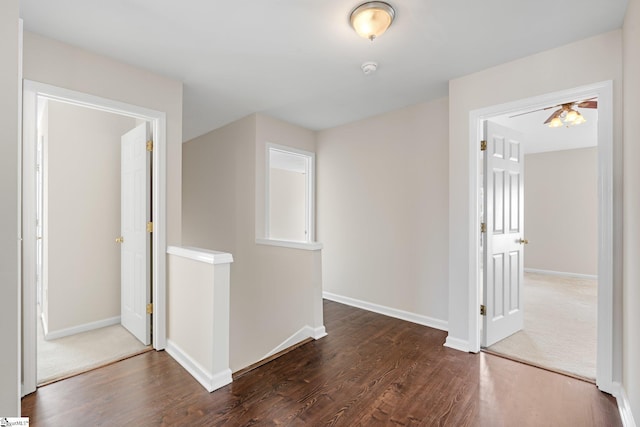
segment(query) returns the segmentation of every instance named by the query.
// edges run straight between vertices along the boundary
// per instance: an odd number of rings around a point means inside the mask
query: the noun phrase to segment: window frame
[[[267,142],[265,148],[266,155],[265,168],[265,240],[270,241],[274,241],[298,243],[306,244],[315,243],[315,153],[297,148],[273,143]],[[306,240],[302,241],[274,239],[270,234],[270,212],[271,208],[270,191],[271,154],[272,150],[287,154],[290,154],[304,157],[306,166],[305,170],[306,178],[305,187],[306,191],[305,198],[305,226],[307,231]]]

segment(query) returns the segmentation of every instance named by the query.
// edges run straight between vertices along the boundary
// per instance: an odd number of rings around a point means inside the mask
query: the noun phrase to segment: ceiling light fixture
[[[587,120],[584,118],[585,117],[578,112],[576,117],[571,123],[571,125],[577,125],[585,123]]]
[[[353,28],[359,35],[372,41],[384,33],[392,23],[395,16],[395,11],[392,6],[385,2],[373,1],[364,3],[353,10],[350,16],[350,21]]]
[[[579,104],[571,103],[562,104],[560,109],[555,111],[547,120],[545,123],[551,128],[558,128],[564,125],[568,127],[582,124],[587,121],[580,112],[573,108],[575,106],[582,106],[585,108],[593,108],[595,107],[580,105],[585,102]]]
[[[555,128],[562,127],[563,125],[563,123],[560,117],[555,117],[549,122],[548,126],[551,128]]]

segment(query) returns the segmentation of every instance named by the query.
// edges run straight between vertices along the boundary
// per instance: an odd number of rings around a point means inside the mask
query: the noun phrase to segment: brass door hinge
[[[485,305],[481,305],[480,308],[480,313],[482,316],[486,316],[486,307]]]
[[[153,223],[151,222],[147,222],[146,229],[147,232],[152,233],[153,231]]]
[[[480,147],[481,151],[486,151],[487,147],[487,142],[486,140],[482,140],[480,143]]]
[[[486,225],[485,223],[481,223],[481,227],[480,228],[482,233],[485,233],[486,231]]]
[[[153,312],[153,303],[150,303],[146,305],[146,313],[148,314],[152,314]]]
[[[146,142],[146,149],[148,152],[152,152],[153,150],[153,142],[154,141],[150,140]]]

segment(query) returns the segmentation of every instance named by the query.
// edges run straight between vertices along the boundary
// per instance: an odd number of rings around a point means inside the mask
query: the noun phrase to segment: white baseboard
[[[230,369],[226,369],[213,375],[168,338],[165,351],[175,360],[209,392],[214,391],[232,382],[232,374]]]
[[[43,324],[44,340],[53,340],[101,328],[114,325],[120,324],[121,320],[120,315],[115,317],[109,318],[76,326],[55,331],[49,331],[44,318],[42,316]]]
[[[455,338],[448,336],[446,339],[444,346],[450,348],[461,351],[465,352],[469,352],[470,350],[468,341]]]
[[[613,386],[614,391],[613,394],[616,398],[621,419],[623,427],[636,427],[637,425],[635,422],[628,397],[625,390],[620,383],[614,383]]]
[[[312,338],[314,338],[314,340],[318,340],[328,335],[327,334],[325,326],[323,326],[316,328],[312,328],[313,333]]]
[[[280,344],[260,359],[261,360],[265,359],[284,350],[297,344],[306,339],[311,338],[315,340],[319,339],[327,335],[326,331],[324,326],[316,328],[311,328],[313,327],[307,325],[303,327],[285,340]]]
[[[331,293],[325,291],[322,298],[362,309],[374,312],[395,318],[441,330],[446,331],[448,330],[448,322],[446,321],[393,308],[372,303],[352,298]]]
[[[547,275],[567,277],[597,280],[599,276],[595,275],[591,275],[578,273],[562,272],[547,270],[528,268],[524,268],[524,272],[529,273],[533,273]]]

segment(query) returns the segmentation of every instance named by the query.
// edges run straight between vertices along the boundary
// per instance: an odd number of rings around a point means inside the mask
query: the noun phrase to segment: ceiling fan
[[[558,108],[543,123],[553,128],[560,127],[564,125],[578,125],[586,122],[586,120],[576,108],[585,108],[596,109],[598,105],[597,99],[595,97],[589,99],[560,104],[515,115],[510,117],[511,118],[526,114],[532,113],[538,111],[548,110],[554,108]]]

